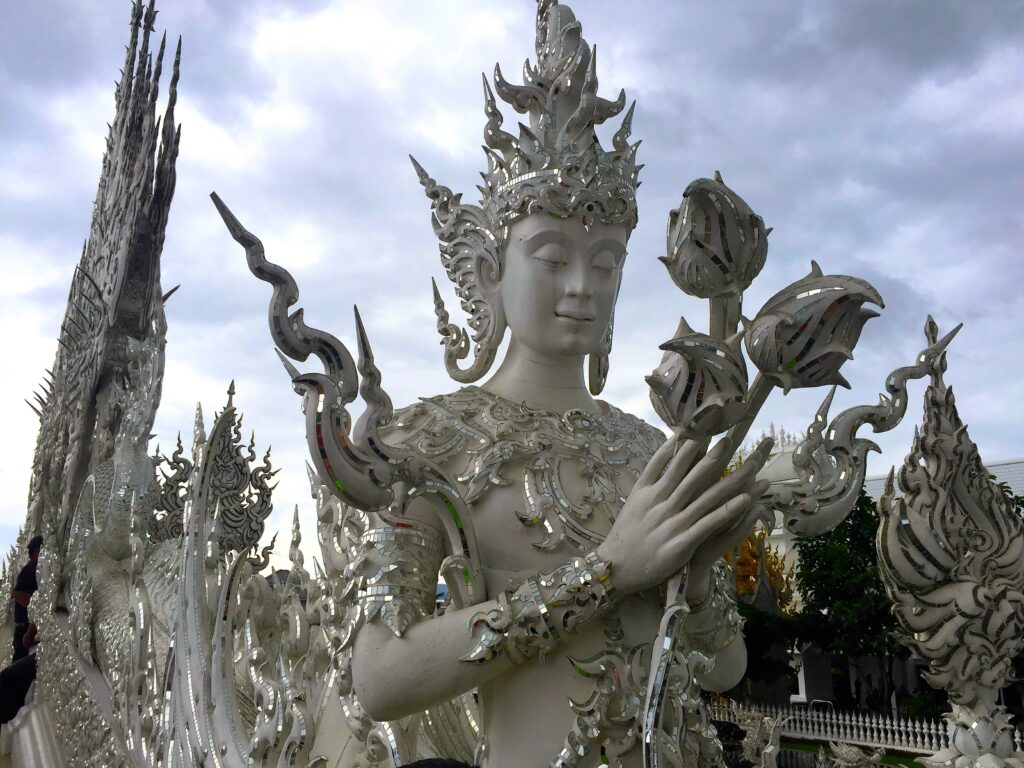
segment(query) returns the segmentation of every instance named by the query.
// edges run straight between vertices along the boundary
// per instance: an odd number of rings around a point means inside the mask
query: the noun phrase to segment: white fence
[[[793,706],[778,707],[744,704],[713,703],[710,708],[713,719],[740,725],[740,714],[756,714],[773,718],[789,718],[783,726],[783,736],[802,740],[842,742],[869,747],[884,747],[888,750],[919,754],[932,754],[948,746],[945,722],[940,720],[923,720],[893,717],[875,713],[841,711],[819,708],[811,709]],[[1015,742],[1018,749],[1024,748],[1021,731],[1015,729]]]

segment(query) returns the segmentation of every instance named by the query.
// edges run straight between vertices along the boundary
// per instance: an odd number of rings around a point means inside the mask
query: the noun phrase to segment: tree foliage
[[[798,539],[796,543],[799,559],[796,572],[797,588],[804,604],[799,617],[800,640],[812,642],[824,651],[853,657],[894,655],[906,653],[893,634],[898,628],[878,573],[875,539],[879,523],[875,502],[861,489],[855,508],[844,522],[831,531],[816,537]]]

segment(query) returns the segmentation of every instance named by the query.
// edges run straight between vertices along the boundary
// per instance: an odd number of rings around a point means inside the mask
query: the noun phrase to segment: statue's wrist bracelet
[[[709,655],[716,654],[732,643],[740,632],[744,622],[738,611],[732,591],[732,571],[728,564],[720,560],[713,568],[708,590],[701,600],[690,606],[689,616],[684,626],[684,631],[688,638],[691,649]]]
[[[575,557],[555,570],[526,579],[515,589],[498,595],[496,606],[475,614],[470,621],[470,628],[475,644],[471,651],[460,660],[467,662],[483,662],[504,655],[514,663],[524,663],[538,654],[543,657],[557,647],[564,635],[574,633],[578,627],[611,607],[617,596],[611,581],[611,565],[592,552],[584,556]]]

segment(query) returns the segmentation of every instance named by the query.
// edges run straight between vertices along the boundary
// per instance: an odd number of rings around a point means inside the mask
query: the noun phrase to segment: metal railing
[[[712,719],[741,725],[745,715],[757,715],[785,719],[782,732],[783,736],[801,740],[842,742],[866,747],[883,747],[888,750],[917,754],[930,754],[949,747],[945,721],[895,717],[879,713],[808,708],[800,706],[778,706],[715,702],[709,706]],[[1022,733],[1015,729],[1015,742],[1018,749],[1022,748]]]

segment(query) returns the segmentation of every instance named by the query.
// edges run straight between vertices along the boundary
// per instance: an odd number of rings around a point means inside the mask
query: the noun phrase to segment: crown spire
[[[529,116],[529,125],[520,123],[518,139],[501,129],[503,119],[489,85],[485,82],[485,151],[488,161],[481,205],[498,229],[529,213],[541,211],[563,217],[579,215],[588,220],[622,223],[632,230],[637,220],[635,196],[638,169],[635,164],[636,145],[628,144],[634,107],[630,108],[614,138],[612,152],[603,150],[594,127],[619,114],[626,104],[623,90],[614,101],[598,97],[597,53],[582,36],[582,27],[569,7],[550,0],[538,2],[536,34],[537,64],[524,63],[522,86],[508,82],[497,65],[494,72],[494,93],[518,112]]]

